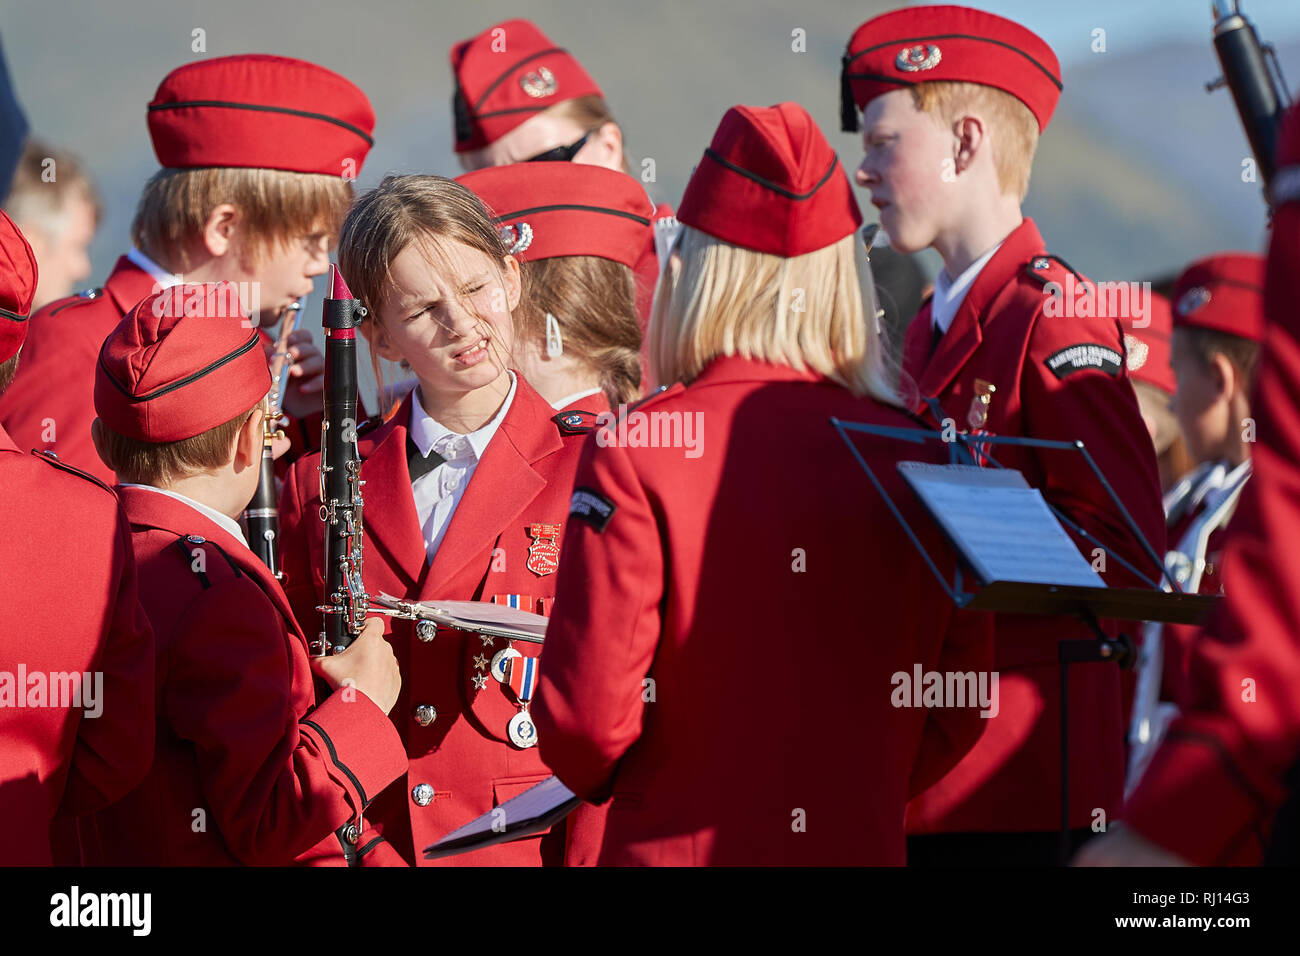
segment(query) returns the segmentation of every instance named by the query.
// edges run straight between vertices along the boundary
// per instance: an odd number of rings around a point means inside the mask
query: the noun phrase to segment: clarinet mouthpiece
[[[352,299],[354,298],[341,272],[335,264],[330,264],[330,293],[329,298],[334,299]]]

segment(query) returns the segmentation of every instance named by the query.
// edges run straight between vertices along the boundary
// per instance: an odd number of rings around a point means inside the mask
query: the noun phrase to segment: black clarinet
[[[274,469],[273,442],[284,434],[281,429],[284,390],[289,364],[287,360],[287,339],[296,326],[301,307],[301,302],[295,302],[287,307],[271,367],[272,387],[268,402],[269,408],[264,420],[264,441],[257,489],[243,517],[250,549],[270,569],[277,579],[283,578],[278,545],[280,528]]]
[[[356,350],[356,328],[367,311],[351,293],[337,267],[331,266],[330,291],[323,304],[323,323],[325,335],[324,409],[320,464],[321,518],[325,524],[324,603],[319,608],[324,620],[324,629],[311,647],[313,655],[322,656],[344,650],[358,637],[367,616],[369,599],[362,582],[362,485],[357,437],[358,384]]]
[[[1214,19],[1213,42],[1224,75],[1206,86],[1211,91],[1225,85],[1231,92],[1267,192],[1275,171],[1275,149],[1281,118],[1289,101],[1272,46],[1261,44],[1255,28],[1240,12],[1238,0],[1211,0]]]

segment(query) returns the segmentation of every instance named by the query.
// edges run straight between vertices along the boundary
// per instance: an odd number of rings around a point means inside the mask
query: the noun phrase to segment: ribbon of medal
[[[996,391],[996,385],[981,379],[976,379],[974,383],[975,394],[968,412],[967,422],[971,429],[971,436],[992,435],[990,431],[985,428],[992,396]],[[988,443],[972,441],[970,447],[976,464],[983,468],[990,463],[985,453]]]
[[[535,691],[538,674],[537,658],[519,656],[509,658],[504,667],[508,683],[519,704],[519,711],[509,722],[507,729],[508,737],[515,746],[524,749],[537,745],[537,732],[527,708]]]

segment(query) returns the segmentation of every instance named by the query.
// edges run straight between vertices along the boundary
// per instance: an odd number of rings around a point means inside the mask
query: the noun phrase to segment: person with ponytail
[[[641,394],[641,372],[638,355],[642,340],[636,311],[634,267],[651,232],[654,206],[639,183],[628,175],[596,166],[551,162],[490,167],[460,176],[457,180],[478,195],[493,214],[493,222],[520,263],[528,294],[515,312],[516,367],[555,409],[576,414],[607,411],[635,401]]]

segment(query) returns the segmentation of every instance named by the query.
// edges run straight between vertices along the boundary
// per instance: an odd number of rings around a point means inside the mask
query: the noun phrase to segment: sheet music
[[[555,776],[551,776],[485,814],[456,829],[425,849],[425,858],[434,858],[475,849],[527,835],[549,827],[580,802],[579,798]]]
[[[1012,469],[989,469],[966,465],[938,465],[916,462],[901,462],[896,466],[985,585],[1000,581],[1092,587],[1106,586],[1053,515],[1038,489],[1029,487],[1022,474]]]
[[[477,625],[503,627],[544,638],[548,619],[542,615],[491,602],[457,601],[440,601],[410,602],[416,606],[422,607],[434,613],[435,617],[471,630]],[[385,594],[380,595],[385,598],[390,598]]]

